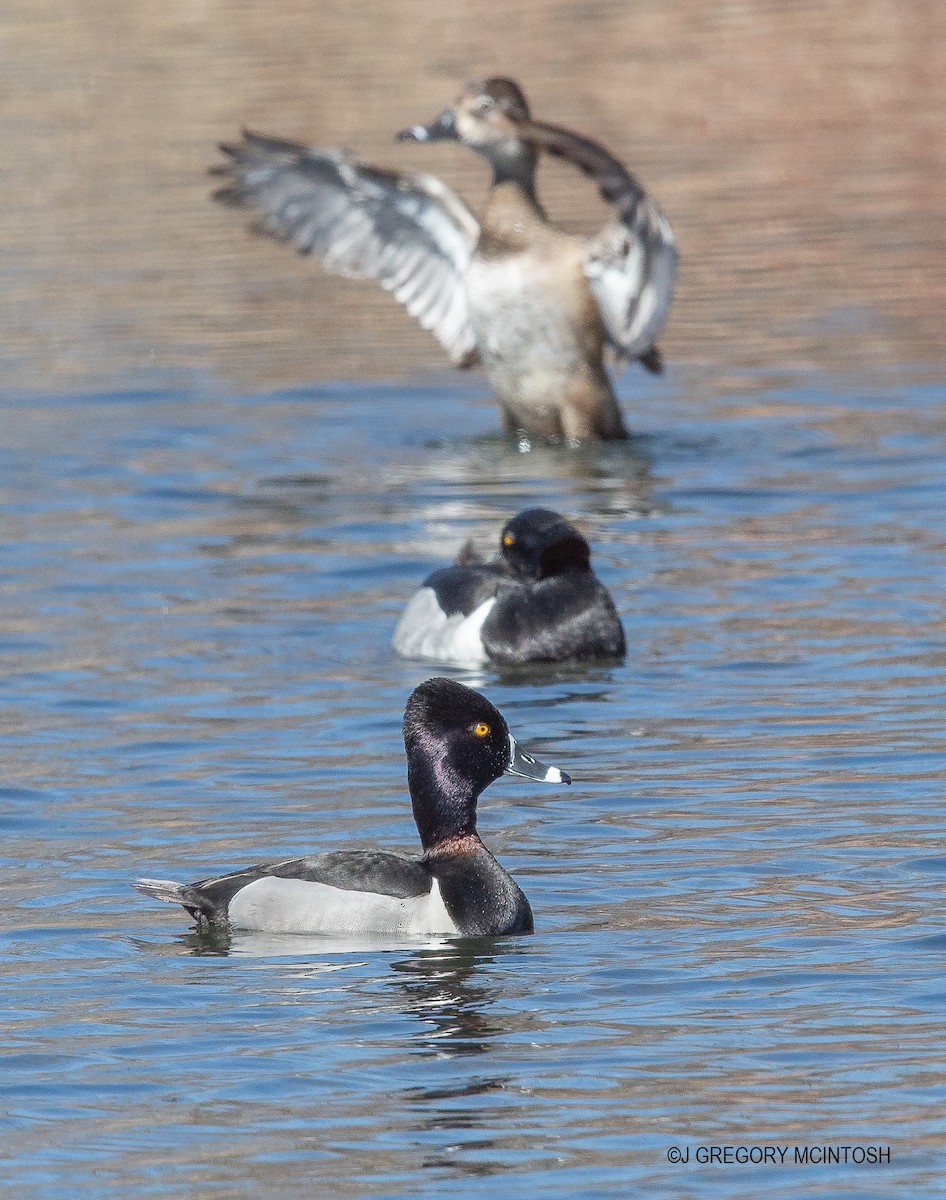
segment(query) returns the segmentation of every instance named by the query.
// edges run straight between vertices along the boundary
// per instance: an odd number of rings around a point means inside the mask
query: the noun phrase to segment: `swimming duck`
[[[547,767],[519,749],[501,713],[482,695],[454,681],[436,677],[420,685],[409,698],[404,719],[409,791],[424,853],[417,859],[390,852],[365,850],[333,852],[264,864],[190,884],[143,879],[132,885],[144,895],[183,906],[200,925],[274,933],[494,935],[532,932],[534,919],[526,896],[481,842],[475,825],[478,795],[503,773],[546,782],[570,784],[570,777],[556,767]]]
[[[490,661],[501,664],[623,657],[625,649],[624,631],[610,594],[591,569],[589,544],[576,527],[559,514],[540,507],[519,512],[501,531],[499,556],[488,562],[478,561],[470,547],[465,548],[454,565],[433,572],[409,603],[394,633],[393,646],[403,656],[472,663]]]
[[[355,278],[375,278],[438,338],[457,366],[482,365],[496,393],[506,432],[569,442],[625,438],[627,433],[605,364],[606,351],[657,372],[663,365],[656,341],[666,321],[674,288],[678,252],[670,225],[636,178],[606,149],[582,135],[532,119],[523,91],[511,79],[495,78],[466,85],[455,103],[428,125],[414,125],[396,137],[421,144],[456,139],[485,158],[493,170],[493,183],[480,221],[454,192],[432,175],[394,172],[369,165],[350,152],[304,145],[247,131],[238,145],[220,145],[229,160],[210,169],[228,182],[213,195],[219,202],[254,209],[260,230],[322,260],[327,269]],[[563,158],[591,177],[617,217],[591,240],[565,234],[551,225],[536,195],[535,170],[541,152]]]

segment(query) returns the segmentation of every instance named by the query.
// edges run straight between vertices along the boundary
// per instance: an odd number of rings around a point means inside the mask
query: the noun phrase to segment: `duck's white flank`
[[[433,880],[430,892],[422,896],[401,898],[375,893],[342,889],[321,883],[271,877],[264,877],[247,885],[234,896],[229,905],[228,914],[231,927],[270,933],[332,934],[367,933],[392,934],[458,934],[458,929],[445,908],[437,881]]]
[[[398,653],[408,658],[430,658],[454,662],[476,664],[485,662],[487,658],[481,635],[482,626],[497,601],[494,597],[489,598],[468,615],[456,614],[448,617],[439,606],[434,589],[424,586],[411,599],[394,633],[393,646]]]

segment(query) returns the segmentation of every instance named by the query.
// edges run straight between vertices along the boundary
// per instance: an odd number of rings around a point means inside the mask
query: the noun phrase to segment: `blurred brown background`
[[[941,0],[751,0],[745,2],[562,0],[439,4],[429,0],[229,2],[222,0],[7,0],[2,47],[3,390],[127,385],[166,368],[206,371],[239,387],[258,388],[361,374],[390,377],[441,368],[446,361],[435,342],[374,285],[334,279],[282,247],[246,236],[243,217],[209,203],[214,146],[243,125],[316,143],[356,147],[369,161],[436,172],[479,206],[488,177],[484,165],[460,148],[394,145],[395,130],[438,113],[465,80],[492,73],[512,74],[524,85],[536,114],[601,139],[639,174],[676,227],[683,255],[677,302],[663,344],[672,363],[856,366],[941,361],[946,325],[946,10]],[[588,183],[560,164],[546,163],[539,182],[552,216],[573,230],[594,230],[605,213]]]

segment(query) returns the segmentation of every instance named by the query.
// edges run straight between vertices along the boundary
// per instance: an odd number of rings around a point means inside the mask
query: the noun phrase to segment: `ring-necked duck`
[[[476,829],[476,807],[478,795],[504,772],[546,782],[570,784],[570,777],[556,767],[547,767],[519,749],[499,711],[480,694],[454,681],[435,677],[420,685],[410,696],[404,716],[404,734],[413,811],[424,852],[418,859],[382,851],[340,851],[266,864],[190,884],[142,879],[132,885],[143,895],[182,905],[200,924],[278,933],[495,935],[532,932],[533,918],[526,896],[481,842]]]
[[[348,152],[302,145],[245,131],[241,144],[220,146],[230,160],[210,170],[228,180],[214,195],[220,202],[251,208],[258,214],[262,231],[293,244],[300,253],[320,255],[326,268],[354,278],[375,278],[441,341],[457,366],[482,365],[497,395],[507,431],[569,441],[628,436],[604,361],[606,350],[659,372],[662,360],[655,344],[668,316],[676,275],[677,251],[670,225],[636,178],[602,146],[566,129],[533,120],[521,89],[510,79],[494,78],[466,85],[455,103],[429,125],[417,125],[397,135],[406,141],[458,140],[487,159],[493,171],[493,184],[480,222],[456,194],[434,177],[375,168]],[[590,241],[553,228],[535,194],[535,169],[541,151],[567,160],[592,178],[618,215]]]
[[[560,514],[536,507],[521,512],[502,529],[499,556],[490,562],[478,562],[466,547],[454,565],[434,572],[410,601],[396,629],[392,644],[401,655],[469,663],[491,661],[502,664],[624,657],[625,636],[611,596],[590,567],[590,547],[581,533]]]

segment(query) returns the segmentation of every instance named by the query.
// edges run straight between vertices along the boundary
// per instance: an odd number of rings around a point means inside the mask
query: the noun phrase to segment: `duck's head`
[[[506,524],[500,538],[500,552],[507,565],[515,574],[535,581],[571,571],[590,571],[590,546],[579,530],[559,514],[547,509],[533,508],[523,511]]]
[[[404,737],[408,763],[408,777],[417,824],[424,845],[429,847],[450,838],[475,832],[475,800],[484,789],[504,773],[552,783],[571,783],[570,777],[560,769],[544,765],[520,749],[500,711],[481,694],[451,679],[433,678],[420,685],[409,698],[404,716]]]
[[[496,182],[507,180],[518,181],[531,191],[538,155],[543,152],[568,161],[595,180],[604,199],[633,213],[643,193],[640,184],[610,152],[596,142],[569,129],[533,119],[523,92],[515,82],[507,78],[494,77],[486,80],[467,84],[456,101],[428,125],[415,125],[397,134],[397,140],[427,142],[447,139],[461,142],[486,158],[492,165]]]
[[[415,125],[397,134],[397,140],[424,142],[443,140],[457,140],[487,158],[497,169],[527,160],[534,165],[535,152],[519,135],[530,117],[529,108],[523,92],[515,82],[507,78],[495,77],[486,80],[469,83],[464,87],[456,101],[428,125]]]

